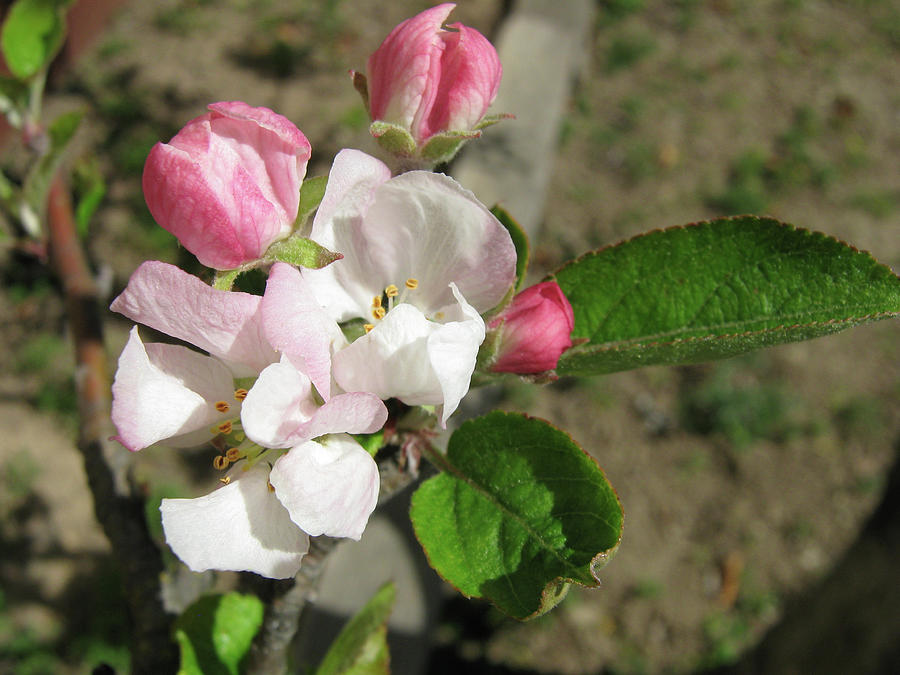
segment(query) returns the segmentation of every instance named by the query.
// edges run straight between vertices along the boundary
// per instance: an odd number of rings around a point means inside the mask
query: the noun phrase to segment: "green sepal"
[[[64,10],[71,0],[17,0],[9,10],[0,33],[0,47],[10,72],[19,80],[27,80],[43,69],[47,67],[63,43],[65,35],[65,21]]]
[[[450,162],[467,141],[481,136],[481,131],[446,131],[436,134],[428,139],[421,151],[421,157],[426,160],[435,164]]]
[[[523,287],[530,256],[530,248],[527,234],[513,217],[509,213],[505,208],[499,205],[495,205],[490,210],[492,214],[496,217],[507,230],[510,235],[516,251],[516,281],[515,288],[517,292]]]
[[[411,516],[415,532],[433,568],[465,596],[486,598],[504,612],[517,619],[529,619],[548,611],[563,598],[569,583],[597,587],[599,571],[617,549],[622,534],[623,514],[619,500],[597,463],[568,436],[545,421],[513,413],[495,412],[465,423],[451,436],[446,455],[431,451],[426,455],[443,473],[424,482],[412,496]]]
[[[295,221],[295,231],[301,231],[312,213],[317,209],[323,198],[327,186],[328,176],[316,176],[305,180],[301,186],[299,204],[298,215]]]
[[[572,338],[581,343],[562,354],[557,367],[558,375],[583,375],[609,373],[648,365],[690,363],[722,358],[769,346],[814,338],[872,321],[900,316],[900,277],[865,253],[824,234],[803,230],[766,217],[738,216],[652,232],[583,256],[553,274],[572,306],[576,318]]]
[[[363,101],[367,115],[370,111],[368,87],[366,75],[358,71],[351,71],[352,84],[361,97]]]
[[[389,671],[389,657],[387,641],[387,622],[395,600],[395,587],[393,583],[385,583],[366,604],[359,613],[350,620],[335,639],[314,675],[387,675]]]
[[[397,125],[381,121],[375,121],[370,126],[370,133],[384,150],[393,155],[403,157],[414,157],[417,153],[417,145],[415,140],[407,129]]]
[[[296,266],[311,269],[318,269],[343,258],[343,254],[332,252],[314,241],[305,237],[293,236],[289,238],[273,243],[266,252],[262,260],[266,262],[284,262]]]
[[[502,121],[510,119],[515,119],[515,115],[507,113],[502,113],[498,114],[495,114],[484,117],[479,123],[474,126],[474,129],[479,131],[483,129],[496,124]]]
[[[181,663],[178,675],[239,675],[241,661],[249,651],[253,638],[263,623],[263,604],[257,597],[232,592],[224,595],[210,595],[202,597],[187,608],[177,619],[175,625],[175,637],[180,649]]]

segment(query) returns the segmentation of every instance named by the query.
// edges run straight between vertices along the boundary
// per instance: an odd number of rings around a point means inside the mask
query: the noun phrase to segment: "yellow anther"
[[[415,290],[418,286],[419,283],[417,279],[413,278],[408,278],[405,283],[406,288],[410,290]]]
[[[368,323],[363,326],[366,333],[368,333],[376,327],[372,324],[368,324]]]
[[[231,421],[226,421],[216,427],[217,431],[220,433],[227,435],[231,433],[233,426]]]
[[[227,469],[230,463],[227,457],[222,455],[218,455],[213,459],[213,464],[214,468],[218,470],[222,470]]]
[[[374,296],[373,299],[372,303],[372,307],[376,309],[381,307],[382,305],[382,297],[380,296]]]
[[[445,317],[445,313],[440,311],[435,314],[435,319],[437,320],[441,320]]]
[[[240,401],[244,400],[248,394],[248,390],[243,388],[239,388],[235,390],[234,395],[235,400]]]
[[[230,409],[230,405],[225,401],[219,401],[214,404],[215,409],[221,413],[225,413]]]
[[[241,458],[241,451],[237,448],[229,448],[225,454],[225,456],[230,462],[234,462]]]
[[[397,297],[399,294],[399,290],[397,286],[393,284],[389,284],[385,289],[385,295],[389,298]]]
[[[267,487],[269,491],[274,493],[275,491],[275,489],[271,482],[267,481]]]
[[[219,480],[222,484],[226,485],[230,484],[231,480],[231,476],[226,476],[219,479]]]
[[[372,314],[376,320],[380,320],[384,318],[386,314],[386,310],[382,307],[378,307],[373,309]]]

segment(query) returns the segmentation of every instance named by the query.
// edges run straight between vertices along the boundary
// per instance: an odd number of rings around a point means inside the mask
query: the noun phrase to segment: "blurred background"
[[[898,663],[897,575],[870,557],[897,551],[896,498],[882,502],[900,441],[900,325],[884,321],[838,335],[707,365],[647,369],[538,387],[509,383],[490,393],[492,405],[537,415],[563,428],[596,457],[622,500],[626,515],[624,539],[598,590],[573,590],[556,612],[522,625],[448,590],[429,624],[431,654],[421,672],[550,673],[645,673],[706,671],[736,663],[747,672],[787,672],[760,666],[765,649],[818,649],[825,666],[797,666],[796,672],[891,672]],[[900,5],[891,0],[607,0],[594,3],[589,35],[556,136],[557,153],[526,158],[552,171],[540,235],[533,243],[532,274],[536,281],[576,255],[655,228],[741,213],[765,214],[848,241],[898,271],[900,259]],[[197,262],[151,219],[140,193],[140,174],[150,146],[171,136],[212,101],[237,99],[272,108],[295,122],[314,144],[308,175],[325,175],[337,150],[351,146],[376,154],[365,111],[349,79],[395,24],[433,4],[414,0],[95,0],[74,4],[71,38],[48,86],[47,116],[81,107],[88,117],[71,156],[77,168],[106,178],[106,194],[85,242],[111,300],[141,261],[160,258],[200,273]],[[85,673],[102,662],[127,671],[128,628],[114,563],[92,507],[74,438],[77,423],[72,360],[57,283],[38,256],[5,247],[0,258],[0,424],[7,434],[0,448],[0,673]],[[154,449],[137,457],[151,526],[160,537],[157,508],[160,498],[204,494],[215,480],[203,457]],[[451,18],[495,36],[518,3],[499,0],[462,0]],[[867,582],[881,589],[886,611],[869,616],[872,588],[822,606],[810,603]],[[823,651],[837,625],[852,644],[853,671]],[[111,359],[123,346],[130,324],[110,313],[107,325]],[[7,133],[0,164],[14,178],[22,151]],[[874,534],[883,550],[859,549]]]

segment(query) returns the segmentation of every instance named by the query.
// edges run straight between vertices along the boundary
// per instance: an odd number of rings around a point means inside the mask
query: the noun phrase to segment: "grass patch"
[[[625,33],[614,37],[607,50],[606,61],[606,70],[611,73],[619,71],[633,66],[653,53],[656,49],[656,43],[651,35],[644,33]]]

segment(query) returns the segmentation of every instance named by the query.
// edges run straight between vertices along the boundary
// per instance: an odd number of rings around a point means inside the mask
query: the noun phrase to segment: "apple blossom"
[[[502,69],[496,50],[484,36],[476,30],[458,23],[450,24],[446,30],[442,26],[454,7],[454,3],[445,3],[429,9],[399,24],[369,58],[367,65],[368,109],[373,122],[372,132],[389,151],[406,156],[420,155],[435,161],[447,161],[465,139],[479,136],[486,112],[498,92]]]
[[[342,150],[335,159],[325,193],[312,226],[311,238],[324,246],[343,252],[344,258],[320,270],[302,270],[302,278],[318,302],[338,323],[362,318],[366,333],[333,354],[333,380],[346,391],[369,391],[384,399],[395,397],[410,405],[440,405],[443,424],[466,393],[486,327],[480,315],[498,305],[509,293],[515,278],[516,251],[507,230],[475,197],[448,176],[415,170],[393,178],[385,164],[357,150]]]
[[[191,121],[167,144],[157,143],[148,155],[143,174],[144,196],[151,213],[158,223],[172,234],[205,265],[220,270],[232,269],[262,256],[271,243],[290,235],[299,209],[299,193],[311,151],[310,145],[303,133],[286,118],[264,107],[254,107],[238,101],[214,103],[208,106],[210,112]]]
[[[293,296],[292,306],[312,329],[310,335],[298,330],[299,341],[285,343],[284,322],[272,313],[267,324],[262,297],[213,289],[189,274],[165,263],[147,262],[137,270],[112,309],[210,352],[208,356],[179,345],[143,344],[135,327],[122,354],[113,387],[113,420],[122,444],[134,451],[160,441],[187,447],[218,436],[223,453],[215,458],[214,467],[231,470],[222,480],[224,485],[204,498],[163,501],[163,527],[172,550],[194,570],[214,569],[245,570],[276,578],[295,574],[312,534],[359,538],[378,497],[378,471],[372,457],[350,438],[331,434],[375,432],[384,425],[388,413],[378,396],[364,392],[340,393],[331,387],[330,352],[347,343],[336,324],[302,292]],[[230,525],[214,524],[215,514],[228,514]],[[272,271],[276,279],[290,267],[279,263]],[[280,355],[272,345],[285,345]],[[222,537],[222,526],[231,534]]]
[[[516,295],[508,306],[489,323],[490,330],[499,332],[495,360],[489,369],[495,372],[506,372],[522,374],[535,374],[555,369],[560,355],[573,344],[570,337],[574,324],[574,315],[571,305],[556,282],[548,281],[530,287]]]

